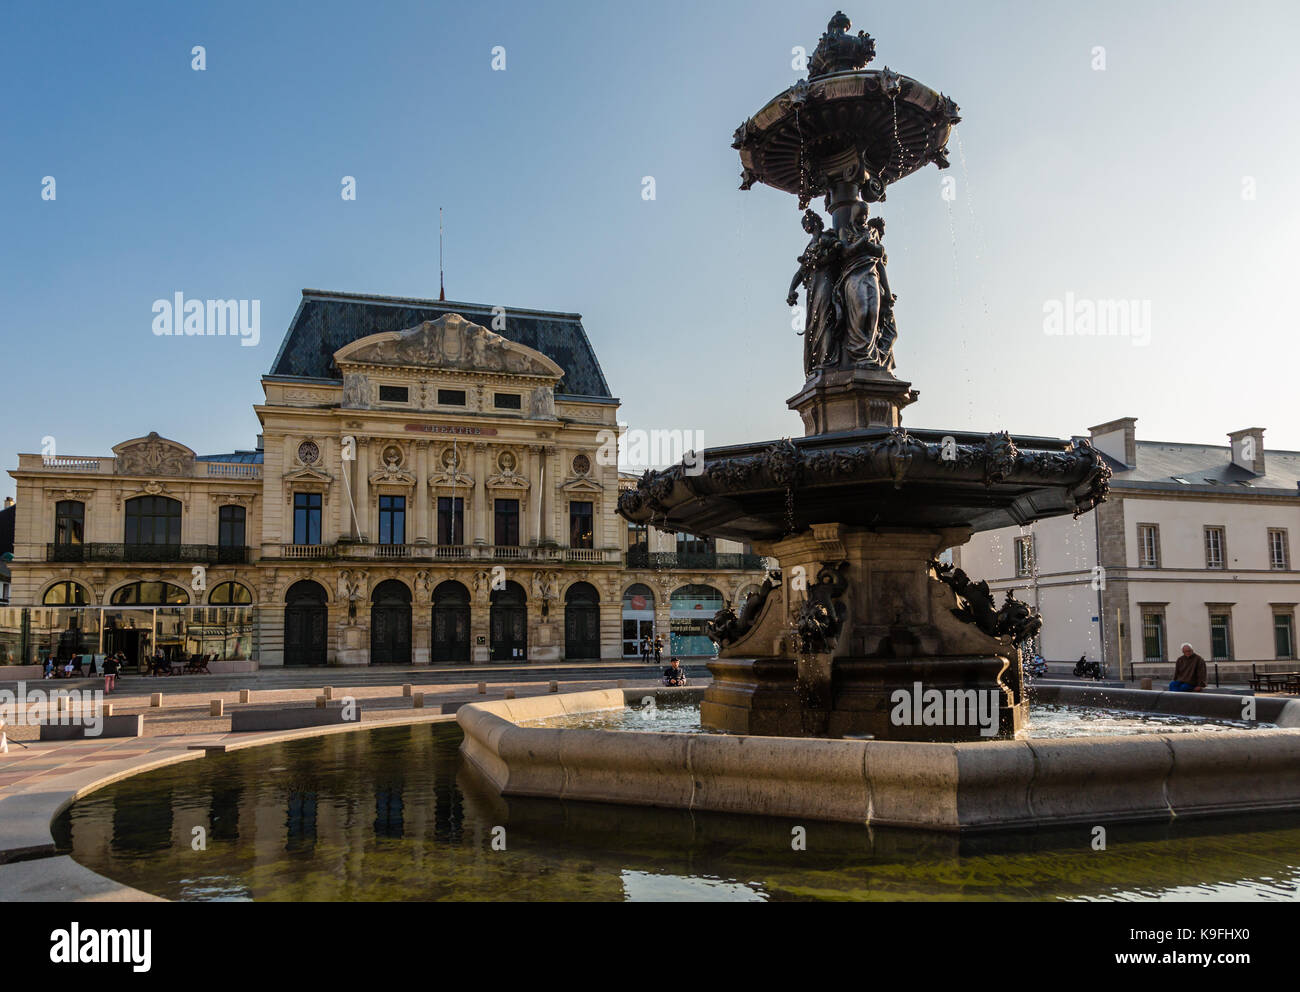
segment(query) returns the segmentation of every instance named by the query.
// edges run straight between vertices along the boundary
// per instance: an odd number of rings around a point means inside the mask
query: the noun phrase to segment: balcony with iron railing
[[[170,563],[235,564],[246,564],[249,559],[248,547],[181,544],[141,544],[90,542],[78,544],[46,544],[46,561],[65,563]]]
[[[776,567],[774,561],[756,554],[717,552],[651,552],[643,548],[633,548],[626,553],[626,568],[665,570],[730,570],[761,571]]]
[[[388,560],[426,562],[509,562],[554,563],[569,562],[618,565],[622,559],[619,549],[598,549],[570,548],[553,545],[449,545],[364,543],[341,541],[336,544],[301,545],[283,544],[273,546],[268,556],[284,559],[337,559],[381,561]]]

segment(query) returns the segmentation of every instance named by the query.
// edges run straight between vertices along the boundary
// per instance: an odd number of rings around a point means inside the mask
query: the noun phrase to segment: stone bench
[[[343,706],[313,707],[299,707],[280,709],[254,708],[234,708],[230,709],[231,723],[231,732],[275,731],[303,729],[322,726],[341,725],[350,722],[360,722],[362,711],[360,704],[354,704],[352,710],[352,720],[345,720]]]
[[[140,737],[143,733],[143,714],[103,716],[101,732],[97,735],[88,733],[88,728],[82,723],[40,723],[39,740],[44,741],[58,741],[105,738]]]

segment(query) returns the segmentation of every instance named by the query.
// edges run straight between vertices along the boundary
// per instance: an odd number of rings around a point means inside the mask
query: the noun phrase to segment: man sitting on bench
[[[1181,655],[1176,661],[1174,677],[1168,687],[1169,691],[1184,692],[1189,691],[1200,692],[1205,688],[1207,681],[1207,672],[1205,660],[1195,653],[1190,643],[1183,643],[1181,647]]]
[[[685,671],[680,666],[680,661],[675,657],[671,659],[670,666],[663,670],[664,680],[664,686],[685,686],[687,681]]]

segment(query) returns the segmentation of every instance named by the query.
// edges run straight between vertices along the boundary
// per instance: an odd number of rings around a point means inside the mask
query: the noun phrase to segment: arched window
[[[209,603],[213,605],[249,605],[253,602],[251,593],[246,587],[239,583],[228,581],[214,586],[209,595]]]
[[[173,546],[181,544],[181,502],[164,496],[143,496],[127,500],[125,506],[125,528],[124,543],[128,545],[159,545]]]
[[[76,582],[66,581],[51,586],[45,593],[43,599],[43,605],[52,606],[79,606],[88,604],[88,598],[85,588]]]
[[[145,606],[160,606],[189,605],[189,596],[183,588],[172,584],[161,582],[134,582],[118,589],[111,595],[111,604],[116,605]]]

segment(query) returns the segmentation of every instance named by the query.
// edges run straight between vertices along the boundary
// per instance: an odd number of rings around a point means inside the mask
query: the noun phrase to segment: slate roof
[[[230,453],[203,455],[197,455],[194,460],[205,462],[238,463],[245,464],[259,464],[263,463],[264,450],[243,450]]]
[[[1264,449],[1265,474],[1260,476],[1233,464],[1228,446],[1137,440],[1136,468],[1125,468],[1123,464],[1107,457],[1113,472],[1111,487],[1191,489],[1238,493],[1263,490],[1283,491],[1300,496],[1300,452]]]
[[[333,353],[345,345],[372,334],[404,330],[453,311],[491,330],[493,314],[491,305],[340,293],[303,289],[302,299],[270,371],[270,376],[337,380],[342,377],[332,361]],[[507,308],[503,337],[544,353],[565,371],[556,391],[561,394],[613,399],[607,383],[578,314]]]

